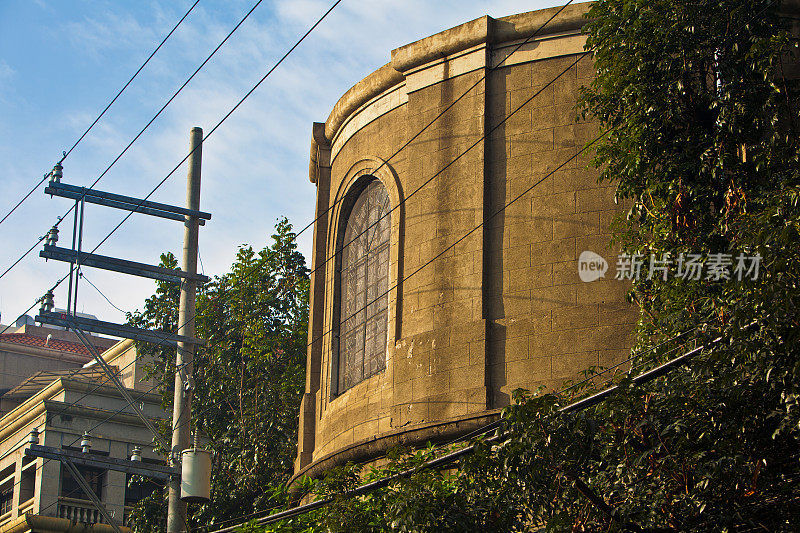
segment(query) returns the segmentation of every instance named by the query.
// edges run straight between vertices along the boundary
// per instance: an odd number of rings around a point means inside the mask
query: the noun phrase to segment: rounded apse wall
[[[390,447],[452,438],[493,420],[517,388],[557,387],[591,365],[609,366],[628,356],[637,312],[624,300],[629,284],[600,275],[604,260],[613,265],[617,254],[610,247],[609,221],[622,209],[614,203],[614,184],[600,184],[580,149],[597,135],[597,124],[575,120],[579,87],[592,79],[593,69],[581,31],[587,4],[571,5],[538,31],[558,8],[494,19],[483,17],[394,50],[390,62],[354,85],[337,103],[325,123],[314,123],[309,172],[317,191],[306,391],[302,402],[295,476],[316,476],[339,463],[377,459]],[[578,275],[581,253],[591,272]]]

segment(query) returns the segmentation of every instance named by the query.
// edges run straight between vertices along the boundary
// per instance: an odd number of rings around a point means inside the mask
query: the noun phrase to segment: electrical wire
[[[471,230],[465,235],[453,243],[409,275],[401,280],[404,281],[415,274],[448,251],[471,234],[497,215],[530,191],[565,165],[584,151],[595,144],[601,139],[617,128],[613,127],[612,128],[604,132],[578,152],[545,176],[536,182],[531,186],[515,197],[498,210],[492,214],[486,219]],[[379,299],[387,295],[398,286],[400,282],[398,282],[392,287],[370,302],[365,305],[362,310],[366,308]],[[325,335],[332,331],[328,330],[315,339],[309,342],[308,346],[321,339]],[[531,99],[527,100],[516,109],[510,115],[506,117],[506,120],[517,111]],[[340,319],[339,323],[345,322],[350,318],[356,315],[360,310],[341,321]],[[467,148],[468,151],[478,143],[476,143]],[[463,152],[456,160],[462,156],[465,152]],[[574,64],[569,67],[570,69]]]
[[[342,0],[336,0],[330,7],[302,36],[279,60],[238,102],[217,124],[209,133],[204,136],[204,140],[210,136],[231,115],[257,88],[299,45],[327,16]],[[151,193],[151,194],[172,175],[183,162],[191,156],[194,151],[193,149],[178,166],[162,180]],[[113,229],[92,251],[93,253],[132,213],[131,213]],[[50,290],[54,290],[67,278],[69,274],[67,274],[58,281]],[[39,302],[34,302],[23,314],[28,312]],[[0,334],[4,333],[10,326],[9,324]],[[74,265],[71,264],[70,273],[74,270]],[[162,341],[166,340],[167,334]],[[85,395],[78,399],[81,399],[87,395]]]
[[[343,495],[347,497],[354,497],[369,493],[379,488],[387,486],[391,483],[424,470],[439,468],[445,465],[450,464],[475,451],[475,445],[470,445],[447,454],[427,461],[422,465],[361,485]],[[326,497],[307,504],[288,509],[256,520],[256,525],[262,525],[297,516],[325,506],[333,502],[334,498]],[[709,346],[704,345],[688,352],[662,365],[658,368],[639,375],[634,378],[634,383],[643,383],[657,378],[689,361],[692,356],[698,354]],[[556,411],[562,413],[578,412],[603,402],[619,388],[615,385],[584,399],[578,400]],[[233,531],[237,526],[216,530],[212,533],[225,533]],[[495,442],[501,440],[502,434],[489,438],[487,442]],[[723,339],[718,337],[708,344],[714,345]]]
[[[133,81],[176,30],[180,25],[188,16],[200,0],[196,0],[177,23],[173,27],[124,85],[116,94],[89,126],[83,133],[63,155],[58,164],[62,163],[105,114],[108,110]],[[26,201],[51,174],[52,171],[45,174],[43,178],[0,220],[0,225],[25,201]]]
[[[203,141],[211,136],[233,113],[263,82],[288,56],[327,16],[342,0],[337,0],[316,22],[279,60],[235,105],[214,127],[211,131],[204,136]],[[167,181],[194,152],[193,148],[175,167],[171,172],[161,180],[141,202],[137,207],[141,206],[163,183]],[[242,23],[263,0],[259,0],[200,66],[192,75],[193,77]],[[46,233],[26,252],[1,274],[0,278],[4,277],[9,271],[21,261],[46,238]],[[97,250],[133,213],[133,210],[119,223],[92,249],[91,253]],[[50,290],[55,290],[72,272],[72,267],[69,273],[60,279]],[[74,207],[74,205],[59,219],[56,226],[67,216]],[[191,76],[173,96],[169,101],[173,99],[191,79]],[[39,301],[35,301],[21,316],[30,311]],[[105,172],[93,182],[92,187],[104,176]],[[4,333],[11,326],[7,326],[0,334]],[[133,143],[135,139],[127,146],[126,151]],[[162,107],[160,114],[169,102]],[[111,163],[116,162],[122,154]],[[147,124],[151,123],[158,115]],[[139,135],[145,130],[143,128]]]
[[[486,133],[485,133],[474,143],[461,153],[452,161],[425,181],[420,186],[405,197],[388,211],[384,213],[357,235],[337,249],[320,264],[316,265],[310,270],[309,275],[314,273],[325,266],[330,261],[342,253],[344,249],[376,225],[384,218],[388,216],[406,202],[423,188],[429,184],[440,174],[446,170],[468,152],[501,126],[524,106],[535,98],[551,85],[591,52],[586,51],[580,54],[574,62],[537,91]],[[421,130],[405,143],[381,165],[381,167],[398,154],[409,145],[411,141],[420,135],[457,102],[459,101],[482,81],[487,75],[483,75],[481,78],[459,96],[454,102],[439,114]],[[506,61],[512,54],[518,50],[567,7],[574,0],[570,0],[546,21],[530,36],[524,41],[515,47],[503,60]],[[344,199],[339,199],[326,209],[324,213],[316,217],[299,232],[286,244],[274,252],[273,256],[280,253],[304,231],[313,226],[320,218],[324,216],[336,205]],[[249,272],[245,274],[245,280],[257,270],[254,266]],[[396,285],[370,303],[370,305],[398,286]],[[314,342],[320,338],[309,343],[309,347]],[[493,68],[498,68],[502,61],[498,65]],[[195,318],[191,317],[187,322]],[[434,260],[442,254],[433,258]],[[346,321],[341,319],[340,323]],[[560,168],[559,166],[553,173]],[[572,160],[568,160],[565,164]],[[546,179],[549,175],[542,179]],[[324,336],[328,331],[320,337]]]
[[[482,222],[468,233],[459,239],[448,247],[443,250],[426,263],[410,274],[401,280],[394,286],[385,292],[384,294],[380,295],[374,300],[363,307],[365,308],[387,294],[397,286],[397,284],[404,282],[406,280],[427,266],[440,257],[445,253],[451,249],[456,245],[482,226],[486,222],[491,219],[517,200],[523,195],[531,190],[546,179],[559,170],[568,163],[574,159],[579,155],[586,150],[595,143],[601,138],[609,132],[605,132],[605,133],[598,137],[591,143],[578,152],[566,161],[557,167],[525,191],[524,191],[510,202],[501,208],[487,219]],[[517,107],[514,111],[504,118],[504,120],[500,122],[491,130],[482,136],[480,140],[474,143],[463,152],[452,162],[445,167],[436,174],[437,175],[443,171],[451,165],[454,162],[465,154],[475,146],[484,138],[490,134],[493,131],[498,128],[515,113],[534,98],[536,96],[541,93],[541,90],[535,93],[532,97],[528,99]],[[551,83],[560,77],[565,72],[569,70],[573,66],[589,52],[587,52],[580,55],[580,56],[576,61],[550,82]],[[308,343],[308,347],[315,342],[320,339],[325,335],[331,332],[333,330],[328,330],[319,337],[315,339]],[[339,0],[331,8],[323,17],[332,10],[335,5],[339,3]],[[256,269],[252,269],[247,275],[248,276],[252,274]],[[59,283],[63,282],[66,277],[59,279]],[[101,243],[97,245],[93,251],[97,249],[97,247],[105,241],[105,238]],[[425,182],[425,184],[430,183],[432,178]],[[405,201],[413,195],[410,195],[402,201]],[[225,118],[231,114],[229,113],[227,114]],[[188,158],[191,153],[185,157]],[[317,24],[322,20],[320,19]],[[163,339],[166,340],[167,336]],[[188,320],[190,320],[195,317],[193,317]],[[117,224],[117,229],[119,226]],[[327,258],[326,263],[328,259]]]
[[[116,416],[124,412],[128,409],[129,405],[125,405],[111,414],[87,430],[90,433],[105,423],[111,420]],[[93,389],[71,404],[65,407],[57,413],[54,413],[53,416],[66,413],[68,408],[77,404],[80,400],[96,391],[105,384],[109,383],[110,378],[100,383]],[[136,397],[135,401],[139,401],[162,385],[159,381],[155,385],[146,391],[142,392]],[[121,369],[116,372],[121,374],[142,355],[137,353],[137,357]],[[668,342],[686,333],[686,331],[652,348],[653,351],[662,346]],[[2,456],[4,457],[15,451],[22,442],[21,441]],[[37,470],[42,469],[44,465],[53,459],[45,459],[42,464],[35,469]],[[249,517],[248,518],[268,511],[262,510],[245,516]],[[58,503],[56,501],[40,510],[40,513]],[[81,440],[80,436],[67,446],[73,446]],[[222,522],[229,523],[238,519],[233,519]],[[46,419],[42,426],[46,426],[47,418]],[[495,428],[483,431],[483,433],[490,431]],[[205,412],[211,411],[209,407]]]
[[[231,115],[235,110],[263,81],[285,58],[308,35],[316,26],[339,3],[340,0],[335,3],[305,35],[298,42],[295,46],[291,48],[269,72],[251,89],[221,121],[209,133],[204,136],[203,140],[210,136],[219,125]],[[486,74],[485,74],[469,88],[465,91],[455,100],[443,110],[421,130],[389,157],[385,162],[381,163],[382,166],[387,163],[412,142],[416,138],[420,135],[459,101],[482,81],[486,78]],[[573,0],[569,0],[529,36],[524,41],[520,43],[506,56],[496,65],[489,70],[493,70],[499,68],[512,55],[535,36],[550,22],[554,19],[568,6],[573,2]],[[318,216],[303,228],[299,232],[295,234],[293,238],[278,250],[273,254],[276,255],[281,252],[293,242],[305,231],[314,225],[319,219],[327,214],[336,205],[336,201],[334,204],[327,208],[325,212]],[[183,163],[193,154],[194,150],[192,150],[151,192],[144,200],[146,201]],[[92,251],[93,253],[104,242],[131,216],[133,212],[131,212],[116,226],[112,230]],[[0,276],[1,279],[9,271],[37,246],[46,236],[45,235],[10,267]],[[310,273],[314,272],[326,264],[330,258],[328,258],[323,264],[315,267]],[[420,189],[420,187],[403,200],[403,203]],[[434,178],[431,178],[423,184],[423,186],[427,185]],[[68,276],[64,276],[56,285],[57,286]],[[186,322],[193,320],[195,316],[191,316]],[[248,277],[253,273],[255,269],[253,270],[245,276]],[[70,208],[64,216],[68,215],[72,208]],[[29,310],[37,304],[35,303],[27,309]],[[344,246],[337,252],[340,252],[346,247]],[[363,233],[371,228],[370,227],[366,228]],[[5,328],[1,334],[9,328]],[[390,212],[385,214],[386,217]],[[182,325],[179,325],[179,330]],[[94,182],[96,183],[100,178]],[[358,237],[357,235],[353,240]],[[501,124],[505,122],[504,120]],[[400,206],[395,206],[396,208]]]
[[[112,302],[84,273],[80,269],[78,272],[79,277],[88,282],[106,301],[110,305],[115,309],[123,314],[127,313],[121,309]]]
[[[531,97],[522,104],[513,112],[506,117],[505,117],[504,121],[501,122],[497,125],[489,132],[482,137],[482,138],[486,136],[497,128],[507,120],[515,113],[524,105],[531,101],[534,98],[532,97]],[[531,189],[540,183],[545,179],[557,171],[566,164],[573,159],[579,154],[583,152],[586,148],[584,148],[584,150],[579,151],[581,152],[576,153],[576,155],[569,159],[564,163],[555,169],[549,174],[543,178],[533,186],[532,185]],[[449,248],[440,253],[430,261],[415,271],[410,274],[401,281],[405,281],[405,279],[407,279],[423,268],[429,264],[434,260],[441,256],[445,252],[449,249]],[[553,81],[559,77],[565,72],[567,71],[575,65],[580,59],[586,55],[586,53],[583,53],[579,59],[577,60],[569,67],[563,72],[556,77]],[[215,128],[211,130],[211,132],[204,137],[204,139],[210,135],[219,125],[220,124],[233,112],[233,110],[227,114],[223,119]],[[472,229],[467,235],[463,237],[454,243],[451,247],[460,242],[465,238],[475,231],[477,228]],[[456,159],[457,160],[474,147],[477,143],[471,145],[466,151],[459,155]],[[323,18],[338,4],[341,0],[338,0],[323,16]],[[255,87],[239,102],[241,103],[244,99],[245,98],[255,90]],[[106,238],[97,245],[93,251],[97,249],[97,247],[101,244],[111,235],[109,234]],[[303,37],[304,39],[313,28],[316,27],[316,23],[315,25],[315,26],[310,29]],[[509,205],[518,199],[520,197],[517,197],[508,204],[507,205]],[[507,207],[508,206],[504,206],[506,207],[501,208],[495,215]],[[540,94],[541,90],[536,92],[534,96],[534,97],[539,94]],[[405,198],[403,201],[407,200],[407,199],[412,196],[410,194],[409,197]],[[123,222],[131,215],[129,214],[124,220],[123,218]],[[192,154],[190,153],[191,154],[187,155],[185,159],[189,159],[187,158]],[[165,177],[165,180],[162,180],[162,183],[170,176],[168,175],[166,179]],[[430,183],[431,180],[428,180],[425,184]],[[119,227],[121,224],[121,223],[117,225],[115,229]],[[439,173],[441,172],[447,168],[446,166],[444,169],[442,169]],[[277,67],[277,63],[276,66],[271,69],[270,72],[276,67]],[[483,222],[478,226],[479,227],[483,225]],[[318,25],[320,21],[321,22],[322,19],[319,19],[321,20],[317,22]],[[292,49],[296,48],[297,45],[295,45]],[[263,81],[264,78],[263,77],[261,81]],[[250,274],[248,274],[248,275],[252,274],[252,270]],[[63,281],[64,278],[63,277],[61,281]],[[188,421],[187,421],[183,423],[188,423]],[[238,106],[240,104],[237,104],[237,108]],[[281,62],[283,59],[282,57]],[[288,54],[289,53],[285,54],[288,55]],[[552,82],[552,81],[550,82],[551,84]],[[596,142],[596,141],[597,140],[593,141]],[[436,174],[437,176],[438,174],[438,173]],[[284,58],[286,57],[285,55]],[[174,174],[174,169],[173,172]],[[171,172],[170,175],[172,174]],[[491,216],[490,219],[492,218]],[[388,290],[387,293],[388,295]],[[311,341],[314,342],[316,341]],[[311,344],[310,342],[309,345]],[[179,425],[178,428],[180,425],[179,423]]]
[[[486,79],[486,73],[478,79],[478,80],[451,103],[441,111],[425,126],[418,133],[413,136],[374,171],[376,172],[390,161],[418,137],[447,112],[473,89]],[[529,42],[549,23],[554,19],[575,0],[569,0],[561,7],[529,36],[524,40],[513,48],[510,53],[494,66],[489,68],[488,71],[492,71],[502,67],[506,60],[523,46]],[[334,208],[343,199],[340,199],[327,208],[323,213],[316,217],[298,232],[295,235],[295,239],[312,227],[321,218]],[[37,246],[35,245],[0,276],[1,278],[29,253]],[[191,156],[190,152],[179,165]],[[72,208],[70,208],[64,216],[68,215]],[[145,199],[149,198],[149,194]],[[156,189],[161,185],[159,184]]]
[[[125,147],[112,161],[106,168],[92,183],[77,201],[82,200],[85,196],[111,169],[161,114],[192,80],[195,76],[211,59],[217,52],[238,29],[263,0],[258,0],[244,16],[184,82],[161,107],[157,112]],[[4,276],[17,264],[34,249],[36,245],[34,245],[0,276],[1,279]],[[57,228],[75,207],[74,203],[57,221],[54,226]],[[182,164],[191,154],[191,153],[180,163]],[[141,207],[142,203],[136,206]],[[150,197],[149,194],[146,199]]]

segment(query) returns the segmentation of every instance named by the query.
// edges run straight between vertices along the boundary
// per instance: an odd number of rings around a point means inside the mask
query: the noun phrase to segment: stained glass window
[[[340,254],[338,316],[338,372],[337,393],[341,393],[366,378],[385,369],[388,315],[388,286],[390,229],[389,200],[385,187],[375,178],[363,189],[353,203],[344,225],[339,244]]]

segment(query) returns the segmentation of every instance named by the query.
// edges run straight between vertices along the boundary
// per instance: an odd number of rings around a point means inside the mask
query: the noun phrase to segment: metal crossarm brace
[[[181,270],[177,270],[131,261],[81,251],[77,253],[71,249],[46,244],[39,255],[44,258],[73,263],[79,259],[80,265],[114,271],[132,275],[146,277],[179,284],[182,278],[189,279],[204,283],[209,281],[208,277],[198,274],[192,274]]]
[[[87,338],[85,332],[78,327],[73,320],[71,328],[76,334],[84,345],[90,352],[98,364],[102,368],[128,404],[151,432],[155,438],[165,451],[171,448],[160,434],[152,423],[144,414],[140,407],[134,401],[127,389],[122,385],[112,368],[108,364],[100,355]]]
[[[97,509],[104,517],[110,526],[118,533],[123,533],[116,521],[111,515],[97,496],[91,489],[88,484],[70,458],[64,455],[60,460],[65,464],[86,495],[92,502]]]
[[[72,329],[73,322],[84,330],[97,333],[126,338],[157,344],[176,346],[178,341],[202,345],[206,344],[204,340],[192,337],[150,330],[141,328],[80,317],[75,317],[67,313],[41,312],[33,320],[43,323]]]
[[[174,476],[180,477],[181,473],[179,469],[165,465],[150,464],[136,461],[114,458],[64,449],[47,446],[33,444],[23,452],[26,456],[39,457],[49,459],[62,460],[63,457],[68,457],[75,465],[118,471],[134,475],[165,481]]]
[[[212,218],[210,213],[170,205],[102,191],[60,183],[52,183],[44,189],[46,194],[78,200],[83,200],[90,203],[151,215],[183,222],[188,217],[197,217],[199,224],[203,225],[205,220]]]

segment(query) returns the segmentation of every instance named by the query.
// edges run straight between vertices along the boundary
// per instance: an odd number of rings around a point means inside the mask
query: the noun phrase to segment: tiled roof
[[[30,346],[46,348],[83,355],[91,356],[90,352],[83,344],[51,338],[49,344],[45,338],[24,333],[9,333],[0,335],[0,341]],[[103,352],[106,348],[95,346],[99,353]]]

